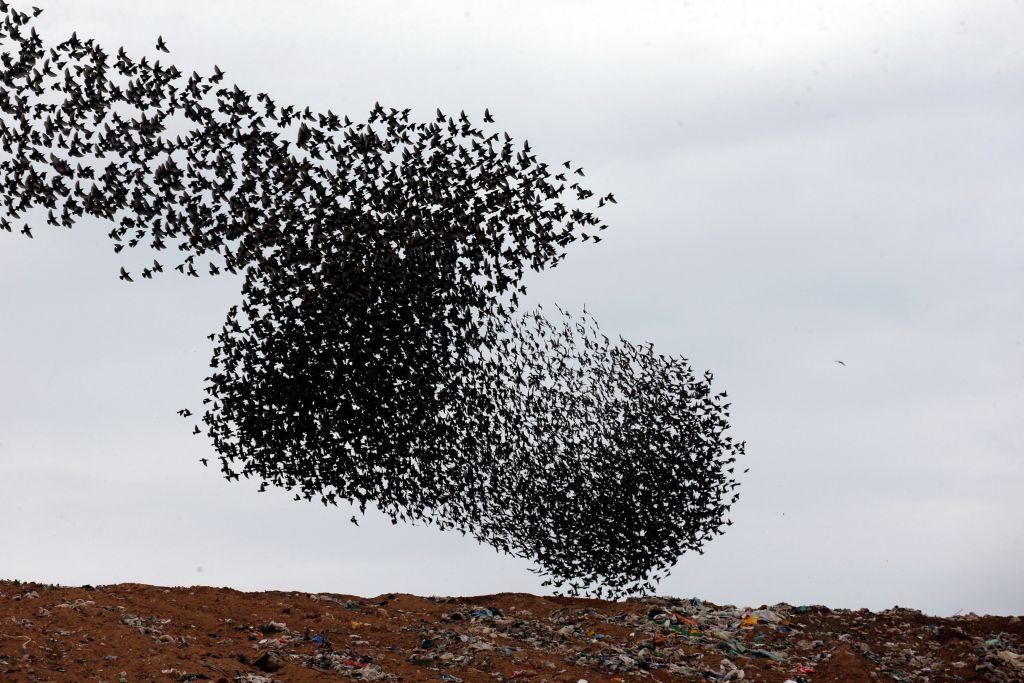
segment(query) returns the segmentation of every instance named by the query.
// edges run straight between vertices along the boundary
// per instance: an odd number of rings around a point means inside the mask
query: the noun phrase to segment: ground
[[[729,680],[762,681],[1024,681],[1024,623],[1020,618],[961,615],[951,618],[929,617],[915,610],[896,608],[877,613],[782,604],[749,608],[716,605],[695,599],[655,597],[619,602],[514,594],[453,598],[390,594],[373,597],[293,592],[246,593],[226,588],[196,587],[165,588],[138,584],[68,587],[5,580],[0,583],[0,681],[212,681],[238,683],[327,681],[344,679],[459,682],[519,680],[556,682]]]

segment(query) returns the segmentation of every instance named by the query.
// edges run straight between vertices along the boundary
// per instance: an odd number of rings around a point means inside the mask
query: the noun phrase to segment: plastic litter
[[[245,609],[201,623],[193,628],[180,616],[184,611],[161,612],[162,607],[182,600],[187,589],[164,590],[114,587],[89,593],[90,600],[81,600],[82,592],[50,594],[46,588],[0,582],[0,679],[23,674],[42,643],[55,652],[72,647],[107,667],[105,680],[120,682],[117,671],[129,655],[113,647],[131,638],[167,657],[166,681],[217,680],[222,676],[231,683],[281,683],[302,678],[309,669],[359,681],[447,681],[507,680],[554,681],[605,680],[626,682],[646,678],[664,680],[747,681],[769,680],[808,683],[829,680],[855,680],[849,670],[877,674],[872,680],[959,680],[1024,681],[1024,634],[1006,617],[928,617],[904,608],[877,613],[780,604],[751,608],[659,596],[616,603],[580,601],[554,602],[528,596],[502,598],[501,610],[462,599],[401,597],[396,601],[352,601],[351,613],[341,602],[296,593],[273,596],[272,612]],[[246,618],[277,613],[289,615],[289,622],[246,622]],[[82,636],[102,623],[107,631],[91,642]],[[238,673],[238,666],[254,667],[258,673]],[[61,660],[63,666],[74,665],[74,653]],[[153,595],[149,603],[139,597],[146,590]]]

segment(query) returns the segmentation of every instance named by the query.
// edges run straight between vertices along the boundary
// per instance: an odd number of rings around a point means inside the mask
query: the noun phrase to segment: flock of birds
[[[585,171],[569,162],[550,166],[505,133],[483,131],[464,113],[411,121],[410,112],[376,105],[365,121],[277,102],[226,83],[224,71],[185,74],[172,64],[107,51],[77,34],[48,48],[31,24],[40,11],[21,12],[0,0],[0,229],[33,237],[33,216],[55,229],[69,229],[85,216],[106,221],[115,252],[141,246],[153,250],[142,270],[121,268],[121,280],[151,279],[174,271],[187,277],[233,273],[242,281],[242,301],[230,309],[215,342],[200,418],[228,479],[250,478],[326,504],[374,505],[391,519],[461,531],[504,552],[533,560],[555,592],[615,598],[650,591],[686,550],[697,551],[730,522],[725,517],[738,496],[734,466],[745,445],[730,438],[726,394],[712,394],[710,373],[695,375],[685,358],[658,355],[651,345],[607,338],[588,314],[521,310],[524,273],[555,267],[573,242],[598,241],[605,226],[589,208],[615,202],[614,195],[597,196],[581,184]],[[161,37],[156,50],[170,51]]]

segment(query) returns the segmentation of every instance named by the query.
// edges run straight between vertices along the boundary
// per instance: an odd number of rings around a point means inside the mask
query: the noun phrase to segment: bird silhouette
[[[527,140],[518,145],[507,131],[485,134],[465,111],[416,119],[411,109],[374,104],[365,118],[337,114],[247,91],[214,65],[211,74],[110,50],[78,33],[51,45],[31,28],[32,17],[0,2],[0,228],[7,233],[34,208],[46,214],[50,226],[72,228],[82,220],[104,221],[116,254],[149,248],[166,260],[141,268],[141,278],[230,276],[241,281],[241,295],[214,334],[197,436],[205,431],[227,481],[258,477],[262,485],[293,491],[295,500],[378,508],[392,522],[426,523],[471,536],[501,552],[530,559],[558,591],[614,598],[650,592],[683,553],[696,551],[730,524],[725,516],[738,498],[733,470],[746,445],[731,438],[726,393],[714,394],[711,373],[697,374],[684,357],[656,353],[652,345],[607,337],[590,313],[525,308],[526,276],[559,266],[577,241],[601,242],[598,210],[616,199],[583,186],[584,170],[569,161],[549,166]],[[170,53],[161,35],[156,51]],[[120,280],[135,282],[123,265]],[[482,123],[495,123],[487,108]]]

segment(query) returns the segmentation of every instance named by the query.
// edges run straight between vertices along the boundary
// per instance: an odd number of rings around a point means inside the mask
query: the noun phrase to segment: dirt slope
[[[465,681],[675,681],[679,680],[832,681],[916,680],[943,681],[1024,681],[1024,623],[1017,617],[930,618],[914,610],[896,609],[878,613],[787,605],[746,609],[715,605],[694,599],[653,598],[619,603],[517,594],[448,598],[390,594],[368,599],[344,595],[285,592],[244,593],[226,588],[165,588],[134,584],[93,587],[55,587],[28,583],[0,582],[0,681],[175,681],[204,680],[245,683],[340,680]]]

